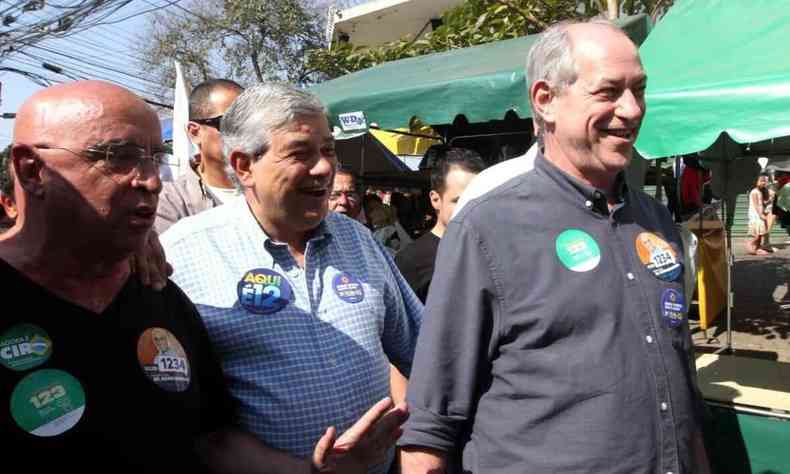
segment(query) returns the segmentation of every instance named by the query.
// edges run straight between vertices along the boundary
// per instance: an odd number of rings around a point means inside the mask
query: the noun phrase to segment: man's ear
[[[433,208],[438,212],[441,206],[441,196],[437,191],[433,190],[431,190],[429,194],[431,204]]]
[[[538,113],[545,123],[554,123],[556,120],[554,108],[555,91],[547,81],[541,80],[534,82],[530,90],[530,97],[533,109],[537,113]]]
[[[200,129],[201,129],[200,125],[194,122],[189,121],[186,128],[187,133],[190,140],[194,145],[199,147],[201,143]]]
[[[32,147],[22,144],[17,144],[12,147],[11,152],[12,173],[19,184],[28,194],[35,196],[43,196],[44,191],[43,180],[43,172],[45,165],[41,158]]]
[[[253,187],[254,183],[252,167],[254,163],[252,156],[239,150],[233,150],[229,157],[229,162],[239,181],[243,187]]]

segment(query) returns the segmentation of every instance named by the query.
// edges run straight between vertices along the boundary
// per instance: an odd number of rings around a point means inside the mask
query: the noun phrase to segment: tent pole
[[[732,278],[732,269],[734,257],[731,250],[730,231],[730,221],[728,223],[729,209],[725,198],[722,207],[724,211],[725,253],[727,272],[727,291],[726,298],[727,328],[726,344],[724,351],[730,354],[733,352],[732,343],[732,302],[733,298],[731,276]],[[722,138],[722,151],[721,156],[724,156],[726,160],[724,168],[725,179],[725,183],[729,183],[730,167],[735,157],[730,157],[724,140]],[[725,196],[729,195],[728,187]]]
[[[732,352],[732,263],[732,252],[730,248],[730,230],[727,226],[727,216],[726,211],[727,201],[725,198],[722,208],[725,212],[724,219],[724,255],[727,260],[727,345],[724,350],[730,355]]]
[[[362,138],[362,146],[360,152],[360,177],[365,177],[365,149],[367,145],[367,137],[369,132],[366,131]]]

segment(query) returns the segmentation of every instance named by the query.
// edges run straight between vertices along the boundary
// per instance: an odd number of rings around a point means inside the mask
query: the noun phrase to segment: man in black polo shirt
[[[444,234],[459,198],[471,180],[486,167],[484,163],[477,152],[466,149],[435,145],[427,153],[434,152],[435,156],[431,164],[431,186],[430,197],[431,203],[437,214],[437,224],[428,232],[396,254],[395,261],[399,269],[421,301],[425,303],[433,274],[436,255],[440,240]]]
[[[461,443],[463,471],[482,473],[688,474],[709,472],[701,436],[702,401],[696,383],[691,342],[686,313],[689,296],[683,293],[682,242],[667,210],[639,190],[626,187],[623,177],[645,110],[644,92],[646,80],[636,46],[617,28],[605,23],[564,24],[551,26],[529,51],[527,74],[533,113],[545,146],[532,171],[521,174],[467,204],[450,223],[438,251],[437,266],[419,339],[407,396],[412,415],[401,441],[404,473],[444,472],[448,456]]]

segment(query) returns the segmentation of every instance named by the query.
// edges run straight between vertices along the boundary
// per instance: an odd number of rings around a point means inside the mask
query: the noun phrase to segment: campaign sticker
[[[71,375],[63,371],[54,369],[42,369],[29,374],[18,383],[11,394],[10,407],[12,417],[19,427],[30,434],[41,437],[50,437],[59,435],[73,428],[80,421],[85,409],[85,394],[81,383]]]
[[[646,232],[642,232],[636,238],[635,244],[638,256],[640,260],[646,267],[646,268],[658,278],[665,281],[674,281],[681,274],[682,266],[675,251],[669,243],[652,233]]]
[[[682,324],[685,318],[685,305],[683,293],[674,289],[665,289],[662,294],[661,299],[661,307],[662,317],[669,326],[674,328]]]
[[[0,364],[14,371],[22,371],[30,369],[45,363],[50,357],[52,353],[52,343],[47,333],[41,328],[32,324],[22,323],[14,326],[0,335]]]
[[[272,270],[259,268],[247,271],[238,284],[237,289],[239,303],[248,311],[258,314],[271,314],[279,311],[291,301],[293,293],[290,285],[286,278]]]
[[[581,230],[575,229],[568,229],[559,234],[556,240],[556,252],[559,259],[564,266],[574,272],[585,272],[596,268],[600,261],[601,255],[599,247],[595,240],[587,233]]]
[[[332,282],[333,288],[337,296],[344,301],[350,303],[358,303],[364,300],[364,289],[360,281],[350,274],[344,272],[339,274],[334,277]]]
[[[159,387],[170,392],[182,392],[187,389],[190,383],[190,368],[189,361],[181,344],[171,332],[163,328],[155,327],[145,330],[138,339],[137,350],[138,360],[142,369],[147,377]]]

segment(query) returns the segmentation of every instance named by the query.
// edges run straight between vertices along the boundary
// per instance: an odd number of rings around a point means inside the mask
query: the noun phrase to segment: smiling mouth
[[[632,128],[625,128],[621,129],[606,129],[602,131],[608,135],[620,138],[625,140],[632,141],[636,138],[636,129]]]

